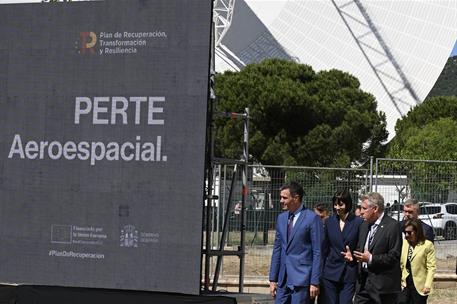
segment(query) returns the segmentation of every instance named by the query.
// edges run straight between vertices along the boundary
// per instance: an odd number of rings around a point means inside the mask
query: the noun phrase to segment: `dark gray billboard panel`
[[[209,60],[210,46],[211,1],[203,0],[112,0],[102,1],[47,4],[0,4],[0,162],[0,282],[178,292],[198,294],[200,279],[201,227]]]

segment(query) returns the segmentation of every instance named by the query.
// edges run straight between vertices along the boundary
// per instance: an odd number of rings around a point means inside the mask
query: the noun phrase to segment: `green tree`
[[[413,127],[409,128],[409,135],[401,149],[390,152],[391,156],[402,159],[435,160],[457,160],[457,143],[456,139],[457,129],[457,122],[453,119],[448,117],[438,119],[427,124],[421,128],[417,127]],[[409,165],[408,172],[403,172],[408,176],[414,177],[411,181],[411,188],[415,196],[427,201],[441,201],[447,197],[449,191],[455,191],[456,186],[457,166],[453,163],[442,163],[414,162]]]
[[[457,160],[457,121],[449,117],[445,117],[431,122],[421,127],[412,127],[407,130],[408,137],[404,139],[404,143],[402,147],[390,151],[390,156],[395,158],[408,159],[437,160]]]
[[[231,112],[242,112],[246,106],[250,108],[250,154],[259,161],[265,164],[323,166],[347,166],[356,161],[366,162],[368,155],[380,155],[383,151],[383,142],[387,137],[385,115],[377,111],[375,97],[361,90],[359,81],[351,75],[337,70],[323,71],[316,73],[310,66],[283,60],[270,59],[258,64],[249,65],[240,72],[226,72],[216,76],[216,92],[217,98],[216,111]],[[216,121],[216,155],[231,158],[239,158],[242,154],[242,122],[219,117]]]
[[[434,97],[427,99],[420,105],[414,108],[402,119],[396,122],[396,136],[389,144],[387,156],[393,158],[433,159],[434,160],[456,160],[456,139],[455,127],[457,120],[457,97],[452,96],[448,97]]]
[[[407,116],[397,122],[396,129],[396,136],[389,144],[387,156],[391,158],[405,159],[453,161],[457,160],[457,97],[440,97],[427,98],[423,103],[411,110]],[[457,166],[453,163],[410,162],[401,173],[408,176],[410,180],[411,190],[414,196],[424,201],[442,202],[447,198],[450,191],[455,192],[457,177]]]

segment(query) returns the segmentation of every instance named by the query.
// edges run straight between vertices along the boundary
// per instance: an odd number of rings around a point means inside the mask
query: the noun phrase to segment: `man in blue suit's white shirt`
[[[269,276],[270,286],[270,293],[275,299],[275,303],[279,303],[304,304],[308,303],[319,294],[319,283],[321,275],[321,246],[323,234],[323,228],[321,220],[312,210],[304,208],[302,203],[303,195],[303,189],[297,182],[292,182],[281,187],[280,197],[280,201],[285,212],[283,212],[278,216],[276,228],[276,233]]]

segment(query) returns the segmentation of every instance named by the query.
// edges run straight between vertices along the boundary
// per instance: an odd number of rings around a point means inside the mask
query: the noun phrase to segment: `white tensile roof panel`
[[[234,14],[231,26],[221,43],[231,51],[245,64],[258,61],[275,53],[270,47],[264,52],[259,51],[259,45],[265,47],[265,41],[275,41],[274,46],[287,54],[289,58],[310,65],[317,71],[336,68],[350,73],[360,80],[362,89],[373,94],[378,102],[378,109],[386,113],[390,139],[394,134],[394,127],[397,119],[406,114],[411,107],[423,101],[433,86],[448,58],[457,37],[457,1],[449,0],[420,1],[416,0],[401,1],[375,0],[359,1],[362,5],[417,97],[416,101],[410,91],[404,89],[404,84],[393,64],[380,64],[387,59],[378,39],[370,30],[355,1],[308,0],[236,0]],[[341,16],[336,6],[340,7],[350,28],[355,36],[361,36],[360,41],[365,44],[363,48],[373,65],[377,65],[387,90],[382,85]],[[243,31],[243,25],[248,21],[252,30],[253,14],[257,19],[258,29],[249,32]],[[397,109],[387,92],[395,92]],[[223,71],[219,67],[220,58],[216,58],[216,70]],[[243,20],[243,16],[251,16],[249,21]],[[250,14],[241,11],[251,11]]]

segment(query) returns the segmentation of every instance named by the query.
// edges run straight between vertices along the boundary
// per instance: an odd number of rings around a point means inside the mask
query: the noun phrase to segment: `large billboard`
[[[43,4],[0,4],[0,266],[0,282],[198,293],[200,281],[201,227],[210,44],[211,0],[112,0],[104,1]]]

